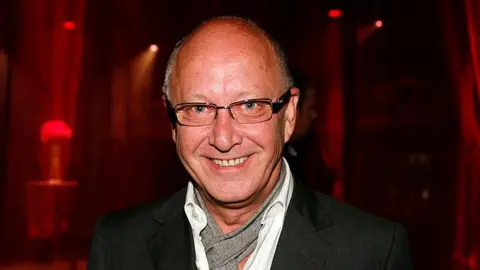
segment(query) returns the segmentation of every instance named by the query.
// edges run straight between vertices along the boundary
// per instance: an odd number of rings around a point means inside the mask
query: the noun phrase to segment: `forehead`
[[[279,74],[275,59],[275,55],[270,45],[264,38],[253,33],[245,33],[241,31],[227,31],[219,29],[215,31],[208,31],[191,39],[179,53],[174,76],[176,81],[173,95],[183,99],[201,95],[212,98],[224,97],[235,95],[249,97],[253,97],[257,95],[271,95],[281,90]]]

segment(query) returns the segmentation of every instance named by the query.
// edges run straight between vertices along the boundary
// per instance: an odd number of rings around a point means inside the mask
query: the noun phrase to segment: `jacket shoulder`
[[[182,190],[172,195],[154,202],[146,203],[134,206],[102,215],[97,221],[95,227],[95,234],[100,234],[106,236],[110,235],[115,237],[122,236],[127,236],[131,234],[137,235],[141,233],[145,234],[152,230],[152,227],[156,227],[157,223],[155,217],[167,207],[172,211],[180,212],[183,208],[179,205],[175,209],[169,208],[174,201],[177,205],[182,199],[184,200],[185,196],[182,197],[186,191]]]
[[[372,233],[381,237],[384,232],[388,235],[397,227],[403,227],[401,224],[385,218],[376,215],[366,211],[347,203],[328,196],[321,193],[315,192],[315,196],[317,199],[318,203],[328,214],[331,218],[335,227],[351,234],[368,234]]]
[[[344,223],[348,223],[353,222],[358,225],[365,226],[392,226],[395,222],[385,218],[376,215],[365,210],[363,210],[346,202],[338,200],[332,197],[316,192],[316,196],[320,204],[325,205],[336,222]]]
[[[339,250],[338,258],[345,258],[344,255],[348,256],[352,261],[360,262],[364,262],[368,265],[378,264],[383,265],[381,268],[391,269],[389,267],[395,266],[394,269],[412,269],[408,236],[403,225],[397,222],[384,218],[378,216],[323,194],[317,193],[316,196],[319,204],[324,206],[332,221],[332,225],[326,230],[324,235],[328,240],[332,244]]]
[[[333,243],[339,246],[349,247],[360,252],[373,253],[387,255],[394,242],[404,242],[408,247],[408,238],[404,226],[399,223],[376,215],[360,209],[345,202],[337,200],[329,196],[319,193],[314,194],[320,206],[321,204],[332,221],[332,225],[329,229],[329,233],[325,236]]]

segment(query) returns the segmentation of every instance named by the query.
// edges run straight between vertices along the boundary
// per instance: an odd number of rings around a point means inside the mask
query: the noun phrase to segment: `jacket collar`
[[[164,202],[159,208],[155,210],[153,218],[159,224],[159,228],[153,237],[147,241],[149,251],[155,269],[195,269],[195,255],[193,245],[193,239],[189,223],[183,211],[183,206],[185,201],[186,189],[184,188]]]
[[[320,269],[325,263],[329,257],[332,251],[332,246],[323,236],[323,230],[331,226],[333,222],[325,207],[319,203],[317,196],[323,196],[314,192],[302,184],[301,181],[296,181],[292,198],[287,212],[282,231],[272,264],[272,269]]]

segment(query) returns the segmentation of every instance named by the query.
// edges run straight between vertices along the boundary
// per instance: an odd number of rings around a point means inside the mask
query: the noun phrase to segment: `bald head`
[[[237,17],[220,17],[205,22],[198,27],[188,36],[178,43],[171,55],[167,66],[163,90],[167,97],[171,98],[171,92],[176,86],[177,79],[182,76],[182,72],[189,68],[194,69],[211,68],[218,64],[229,65],[224,61],[237,62],[247,62],[256,59],[255,63],[248,63],[254,68],[272,75],[271,79],[277,81],[280,89],[291,86],[292,80],[286,64],[284,53],[276,42],[266,33],[253,22]],[[198,66],[200,62],[204,66]],[[197,66],[191,67],[196,64]]]

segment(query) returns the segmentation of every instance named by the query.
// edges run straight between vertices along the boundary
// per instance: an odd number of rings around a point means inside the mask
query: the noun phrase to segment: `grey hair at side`
[[[215,21],[227,20],[241,22],[239,23],[244,23],[256,30],[260,32],[271,45],[276,57],[277,68],[278,68],[280,72],[283,79],[284,88],[291,87],[293,84],[293,80],[288,67],[287,63],[287,59],[285,53],[277,41],[261,28],[254,22],[252,20],[234,16],[222,16],[224,17],[219,17],[206,21],[193,30],[190,34],[183,38],[177,43],[168,60],[166,69],[165,73],[164,82],[162,89],[163,93],[169,101],[170,97],[171,89],[171,76],[175,67],[177,61],[177,57],[183,45],[197,30],[207,23]]]

